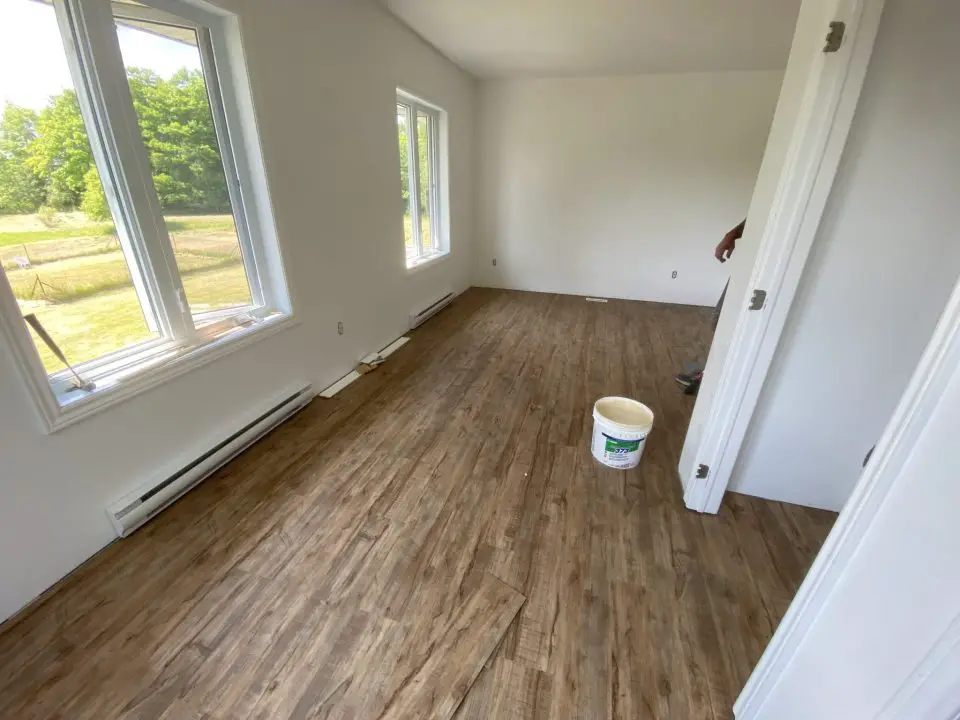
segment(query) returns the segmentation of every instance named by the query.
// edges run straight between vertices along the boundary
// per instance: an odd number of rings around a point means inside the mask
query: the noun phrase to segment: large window
[[[397,103],[397,118],[403,209],[404,238],[407,268],[411,268],[445,254],[448,248],[442,203],[442,178],[440,139],[441,111],[406,94],[398,92]]]
[[[0,255],[6,283],[0,282],[0,317],[51,426],[57,426],[63,408],[81,407],[105,390],[142,383],[141,376],[190,359],[276,323],[290,312],[260,165],[248,89],[239,80],[244,74],[236,19],[175,0],[120,0],[1,0],[0,5]]]

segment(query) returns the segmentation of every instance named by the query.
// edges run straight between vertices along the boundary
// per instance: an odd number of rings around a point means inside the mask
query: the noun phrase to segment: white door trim
[[[846,34],[840,50],[815,62],[809,74],[772,207],[764,225],[756,259],[738,317],[699,442],[694,461],[685,480],[684,502],[689,509],[713,514],[718,511],[777,346],[832,185],[853,118],[880,21],[884,0],[838,0],[836,18],[846,23]],[[767,291],[766,304],[760,312],[747,309],[754,288]],[[696,477],[700,464],[710,468],[705,478]]]
[[[806,635],[837,586],[843,581],[847,567],[900,476],[900,471],[941,399],[943,389],[960,370],[960,285],[958,281],[936,328],[890,421],[886,427],[860,479],[773,637],[734,706],[736,720],[758,720],[762,717],[763,705],[801,646]],[[877,720],[925,720],[929,717],[939,720],[947,715],[931,715],[932,711],[960,701],[960,689],[955,676],[955,664],[945,664],[945,658],[960,645],[960,621],[954,621],[944,632],[936,645],[898,689],[892,689],[891,697]]]

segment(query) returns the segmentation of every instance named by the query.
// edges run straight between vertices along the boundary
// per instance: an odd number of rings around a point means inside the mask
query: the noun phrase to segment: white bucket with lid
[[[637,401],[622,397],[603,397],[595,403],[593,412],[594,424],[592,443],[592,454],[601,463],[612,468],[629,469],[638,466],[644,447],[646,438],[653,426],[654,414],[648,407]]]

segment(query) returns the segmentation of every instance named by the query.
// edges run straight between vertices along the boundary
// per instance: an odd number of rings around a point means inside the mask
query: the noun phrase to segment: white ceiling
[[[764,69],[784,69],[801,0],[383,0],[393,13],[460,66],[482,78],[524,75],[551,76]]]

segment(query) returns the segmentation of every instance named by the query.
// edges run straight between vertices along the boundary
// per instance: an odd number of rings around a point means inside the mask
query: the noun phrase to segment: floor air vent
[[[445,307],[450,304],[455,296],[453,292],[448,292],[442,297],[423,309],[410,315],[410,328],[413,329],[422,324]]]
[[[313,397],[312,389],[307,386],[292,393],[259,415],[188,464],[159,482],[153,482],[129,494],[108,507],[107,514],[120,537],[125,537],[155,516],[238,454],[305,407]]]

